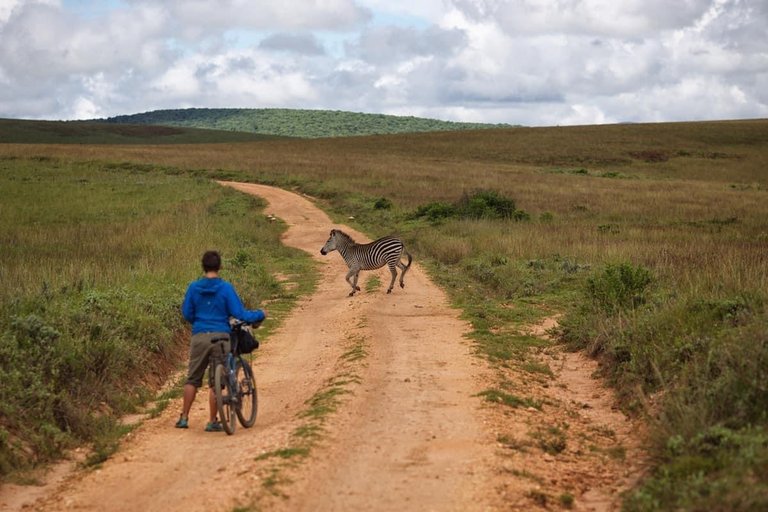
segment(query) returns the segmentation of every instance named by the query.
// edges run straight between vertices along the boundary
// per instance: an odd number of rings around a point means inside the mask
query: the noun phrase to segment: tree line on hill
[[[400,116],[324,110],[279,109],[198,108],[158,110],[132,115],[122,115],[93,121],[120,124],[133,124],[160,125],[223,130],[305,138],[336,137],[348,136],[424,132],[486,129],[491,128],[510,128],[508,124],[471,123],[446,121],[408,116]]]

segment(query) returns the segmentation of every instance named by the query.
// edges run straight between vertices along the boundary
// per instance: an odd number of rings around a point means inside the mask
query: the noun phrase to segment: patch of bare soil
[[[259,388],[259,415],[254,429],[238,429],[234,436],[202,431],[207,418],[206,394],[199,394],[191,414],[189,431],[172,428],[181,405],[176,400],[158,418],[148,419],[126,438],[118,452],[98,469],[74,471],[19,500],[19,491],[0,487],[0,510],[95,510],[228,511],[239,505],[278,511],[413,510],[468,511],[571,507],[577,510],[607,510],[615,508],[617,493],[635,473],[631,463],[637,451],[632,423],[612,407],[611,394],[593,379],[594,363],[557,351],[545,357],[557,376],[517,374],[504,375],[525,393],[543,401],[541,409],[507,408],[487,403],[476,395],[498,381],[497,372],[474,354],[472,344],[464,336],[470,329],[416,262],[405,277],[406,287],[386,295],[384,286],[347,297],[346,267],[337,253],[322,257],[318,254],[332,227],[341,227],[359,242],[368,241],[364,235],[334,223],[308,199],[283,190],[252,184],[222,183],[268,200],[267,213],[283,219],[289,225],[283,243],[305,250],[323,262],[317,292],[301,301],[286,323],[265,342],[253,362]],[[277,452],[287,456],[297,433],[306,427],[315,399],[343,376],[345,382],[334,411],[322,417],[320,436],[307,455],[280,463],[281,457],[263,457]],[[389,283],[389,272],[383,269],[380,282]],[[558,443],[558,432],[565,432],[565,444]],[[350,340],[358,340],[352,352]]]

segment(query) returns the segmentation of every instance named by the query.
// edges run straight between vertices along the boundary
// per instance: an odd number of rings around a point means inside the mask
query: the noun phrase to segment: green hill
[[[407,116],[399,116],[323,110],[279,109],[228,109],[190,108],[189,109],[159,110],[139,114],[118,116],[98,121],[114,124],[156,125],[201,128],[273,135],[309,138],[424,132],[467,130],[507,127],[511,125],[453,122]]]
[[[78,121],[43,121],[8,119],[0,119],[0,143],[35,143],[54,144],[59,143],[68,144],[72,143],[83,144],[165,144],[235,142],[259,140],[276,137],[244,132],[229,132],[182,127],[154,126],[150,125],[106,124],[102,122]]]

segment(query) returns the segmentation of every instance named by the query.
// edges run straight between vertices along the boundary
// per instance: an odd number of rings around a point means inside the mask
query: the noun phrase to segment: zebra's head
[[[321,255],[325,255],[332,251],[337,249],[337,230],[333,229],[330,233],[330,237],[320,251]]]
[[[328,240],[320,251],[323,256],[335,250],[339,250],[344,255],[345,249],[355,244],[354,240],[349,235],[338,229],[332,229]]]

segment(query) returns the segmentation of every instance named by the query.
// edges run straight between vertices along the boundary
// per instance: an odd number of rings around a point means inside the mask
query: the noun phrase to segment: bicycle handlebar
[[[255,328],[259,327],[263,320],[261,321],[253,322],[249,322],[237,319],[230,323],[232,328],[238,328],[243,326],[248,325],[254,328]]]
[[[253,322],[253,323],[237,319],[235,319],[231,324],[231,329],[238,329],[244,326],[249,325],[253,327],[253,328],[257,328],[263,321]],[[216,337],[211,339],[211,343],[215,343],[221,341],[226,341],[230,340],[230,336],[222,336],[220,337]]]

